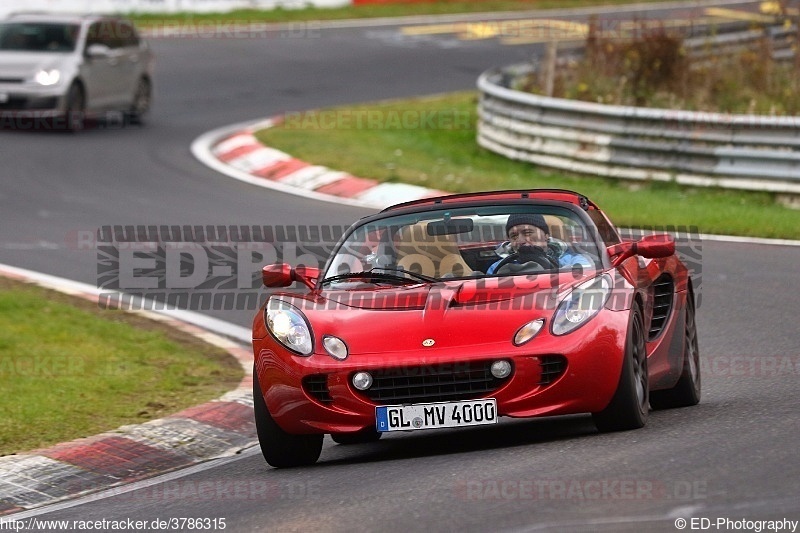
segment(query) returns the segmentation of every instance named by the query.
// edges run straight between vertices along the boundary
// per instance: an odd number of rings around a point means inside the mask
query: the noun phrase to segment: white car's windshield
[[[517,206],[457,208],[389,217],[362,225],[349,235],[330,262],[323,278],[323,284],[360,283],[416,283],[446,279],[552,272],[571,269],[578,265],[585,269],[601,269],[599,252],[595,239],[596,230],[590,229],[577,214],[568,209],[554,206]]]
[[[7,51],[46,52],[71,52],[75,50],[80,27],[76,24],[54,23],[19,22],[5,22],[0,24],[0,50]]]

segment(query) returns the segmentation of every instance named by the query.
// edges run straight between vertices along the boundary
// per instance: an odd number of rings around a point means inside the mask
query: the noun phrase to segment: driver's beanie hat
[[[538,214],[529,214],[523,213],[521,214],[513,214],[509,216],[506,226],[506,235],[508,235],[512,227],[519,225],[529,225],[537,227],[544,231],[548,236],[550,233],[549,228],[542,215]]]

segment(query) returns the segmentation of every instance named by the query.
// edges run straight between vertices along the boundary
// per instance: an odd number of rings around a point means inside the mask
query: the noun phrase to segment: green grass
[[[304,160],[380,181],[411,183],[451,192],[549,187],[572,189],[583,193],[600,205],[619,226],[657,225],[697,226],[704,233],[799,239],[800,235],[800,212],[777,205],[772,194],[683,187],[672,183],[619,181],[594,177],[572,175],[543,169],[529,164],[512,161],[481,148],[476,144],[476,93],[458,93],[449,95],[338,108],[305,114],[287,114],[285,126],[261,131],[257,135],[264,143]],[[414,117],[426,116],[425,127],[414,127]]]
[[[168,24],[221,22],[230,23],[269,23],[337,20],[403,16],[535,10],[558,8],[572,8],[635,3],[634,0],[471,0],[473,1],[419,2],[350,6],[335,8],[319,8],[309,7],[298,9],[251,10],[245,9],[222,13],[193,13],[185,12],[169,14],[130,13],[130,18],[139,26],[144,28]],[[643,0],[647,2],[655,2],[658,0]]]
[[[237,362],[223,351],[158,323],[120,311],[100,310],[96,305],[37,287],[0,278],[0,381],[4,385],[0,399],[0,455],[12,454],[114,429],[122,425],[147,421],[217,397],[236,386],[243,373]]]

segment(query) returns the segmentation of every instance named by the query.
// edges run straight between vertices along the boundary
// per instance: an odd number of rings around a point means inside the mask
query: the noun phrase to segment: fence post
[[[544,90],[544,94],[549,97],[553,96],[555,81],[558,44],[557,40],[552,40],[547,43],[545,55],[545,69]]]

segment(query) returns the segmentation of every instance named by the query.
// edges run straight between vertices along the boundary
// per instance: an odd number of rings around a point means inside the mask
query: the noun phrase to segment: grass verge
[[[3,384],[3,393],[0,397],[0,456],[37,448],[114,429],[121,425],[144,422],[217,397],[236,386],[244,375],[239,364],[222,350],[154,321],[122,311],[101,310],[93,303],[27,284],[0,278],[0,380]]]
[[[582,192],[599,204],[619,226],[695,226],[705,233],[777,238],[800,239],[800,212],[776,204],[772,194],[766,193],[683,187],[673,183],[620,181],[594,177],[572,175],[541,169],[529,164],[509,160],[479,147],[476,142],[476,93],[470,92],[337,108],[316,112],[289,114],[283,126],[257,132],[257,137],[264,143],[304,160],[380,181],[410,183],[451,192],[549,187],[570,189]]]
[[[195,23],[274,23],[339,20],[409,16],[442,15],[448,14],[535,10],[615,5],[635,3],[634,0],[473,0],[438,2],[434,1],[369,4],[331,8],[321,8],[307,7],[299,9],[289,9],[259,10],[245,9],[222,13],[193,13],[187,12],[158,14],[132,13],[128,16],[140,27],[145,28],[167,25]],[[657,0],[643,0],[644,3],[659,1]]]

